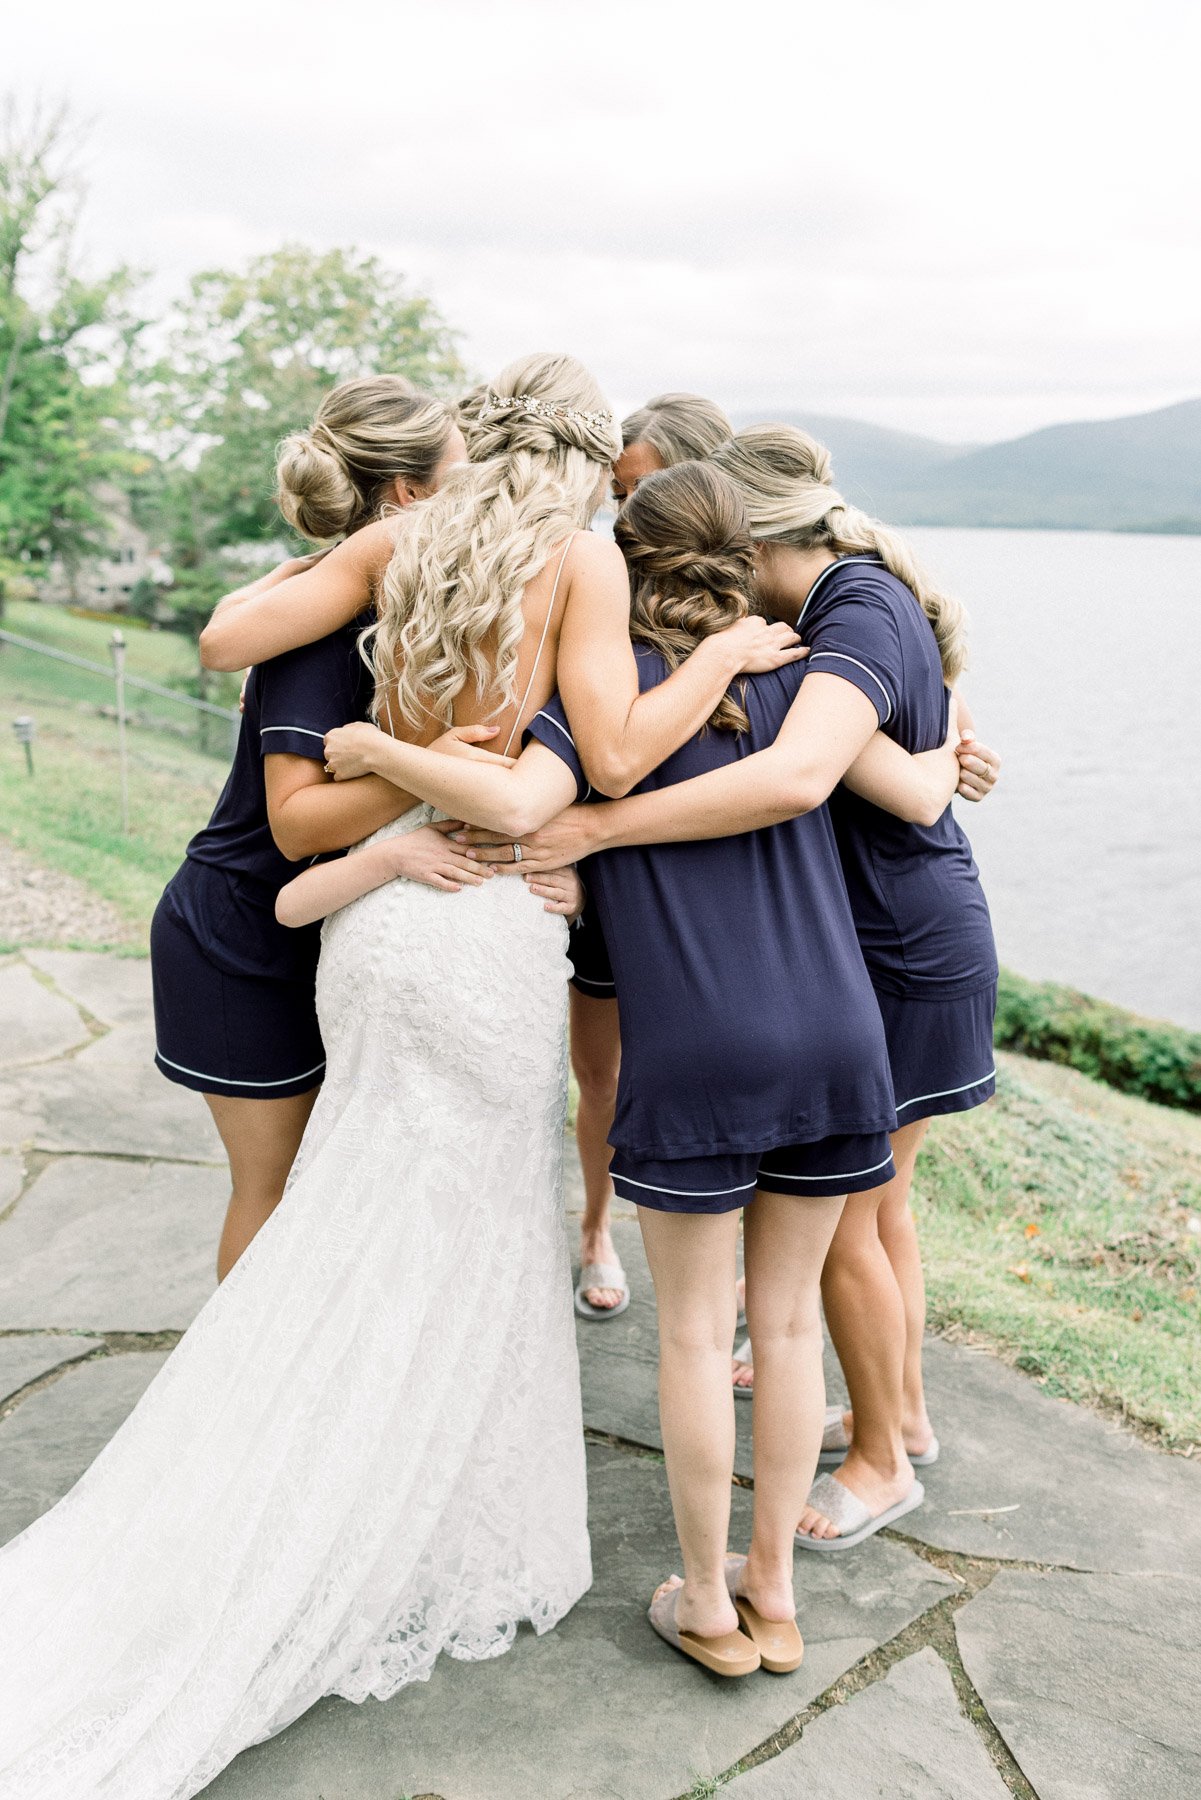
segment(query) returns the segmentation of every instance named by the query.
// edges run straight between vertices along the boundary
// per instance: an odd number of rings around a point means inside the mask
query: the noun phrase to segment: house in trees
[[[134,590],[146,582],[161,590],[170,587],[175,577],[162,552],[133,518],[127,496],[118,489],[106,487],[98,494],[108,519],[108,541],[104,549],[69,566],[61,557],[51,560],[37,586],[38,597],[44,601],[76,605],[105,612],[129,610]]]

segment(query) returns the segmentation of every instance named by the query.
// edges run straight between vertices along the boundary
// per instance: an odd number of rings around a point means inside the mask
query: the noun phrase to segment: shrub
[[[1148,1020],[1054,982],[1034,983],[1003,969],[1000,980],[995,1035],[997,1045],[1031,1057],[1066,1065],[1117,1089],[1165,1105],[1201,1112],[1201,1035],[1166,1022]]]

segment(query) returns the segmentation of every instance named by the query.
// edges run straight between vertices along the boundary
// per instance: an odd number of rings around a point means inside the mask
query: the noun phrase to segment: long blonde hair
[[[630,630],[632,638],[657,650],[671,670],[684,661],[703,638],[721,631],[748,613],[753,580],[753,548],[746,508],[735,482],[710,463],[684,461],[641,479],[614,522],[614,533],[630,571],[632,599]],[[716,728],[741,732],[749,728],[745,712],[729,692],[721,700],[708,721]]]
[[[834,487],[830,452],[798,428],[767,423],[743,429],[713,454],[712,461],[736,482],[746,502],[752,535],[757,541],[782,543],[803,549],[826,548],[838,556],[861,554],[874,556],[914,594],[933,627],[947,684],[955,682],[967,661],[966,622],[962,603],[940,592],[927,577],[900,534],[846,502]]]
[[[512,363],[460,415],[471,461],[452,470],[439,493],[411,507],[382,581],[375,626],[366,634],[375,676],[377,711],[393,687],[404,719],[414,728],[433,718],[449,724],[455,699],[469,682],[500,711],[515,699],[518,658],[524,630],[522,603],[525,587],[545,564],[552,549],[572,531],[589,524],[602,496],[604,475],[621,445],[613,415],[593,376],[570,356],[537,354]]]
[[[387,374],[350,379],[324,395],[310,428],[283,439],[277,452],[276,501],[285,519],[304,537],[319,543],[356,530],[376,516],[389,486],[399,477],[426,485],[445,453],[453,423],[453,412],[445,403],[421,392],[403,375]]]
[[[623,449],[646,442],[659,456],[666,468],[687,460],[704,460],[733,436],[733,429],[723,410],[706,397],[682,392],[674,392],[656,396],[624,420],[621,427]]]

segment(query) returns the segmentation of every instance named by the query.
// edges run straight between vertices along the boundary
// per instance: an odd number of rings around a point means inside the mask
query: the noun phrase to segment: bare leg
[[[843,1197],[806,1199],[758,1191],[743,1220],[748,1324],[757,1355],[754,1403],[754,1527],[743,1588],[766,1618],[793,1618],[793,1538],[816,1468],[823,1427],[825,1403],[819,1299],[821,1272],[844,1205]]]
[[[899,1205],[893,1190],[899,1190],[905,1211],[922,1125],[914,1125],[893,1135],[897,1176],[881,1187],[850,1196],[822,1275],[822,1295],[831,1337],[847,1380],[852,1406],[848,1427],[853,1426],[851,1449],[835,1476],[877,1515],[906,1496],[914,1480],[904,1438],[904,1377],[909,1325],[906,1300],[881,1235],[882,1208]],[[820,1514],[806,1507],[799,1517],[799,1529],[821,1538],[836,1535],[835,1528]]]
[[[916,1158],[931,1122],[927,1119],[903,1128],[892,1137],[897,1176],[885,1189],[879,1212],[879,1233],[902,1295],[906,1319],[906,1337],[903,1390],[903,1431],[906,1450],[911,1454],[923,1454],[930,1446],[933,1434],[926,1406],[922,1370],[922,1355],[926,1318],[925,1289],[919,1244],[910,1201]]]
[[[204,1095],[229,1158],[232,1191],[218,1250],[217,1265],[218,1281],[223,1280],[279,1202],[319,1089],[315,1087],[302,1095],[282,1099],[264,1100]]]
[[[660,1348],[659,1398],[667,1471],[684,1570],[684,1584],[676,1614],[682,1628],[713,1637],[739,1628],[725,1580],[735,1436],[734,1401],[727,1374],[729,1341],[734,1327],[734,1285],[738,1211],[706,1216],[639,1209],[639,1219],[657,1298]]]
[[[620,1038],[617,1002],[588,996],[570,988],[571,1059],[579,1090],[576,1135],[585,1191],[585,1209],[581,1229],[581,1265],[617,1261],[610,1228],[610,1212],[613,1189],[608,1173],[612,1152],[607,1141],[614,1117],[620,1061]],[[620,1290],[607,1288],[585,1289],[585,1299],[596,1308],[613,1308],[621,1298]]]

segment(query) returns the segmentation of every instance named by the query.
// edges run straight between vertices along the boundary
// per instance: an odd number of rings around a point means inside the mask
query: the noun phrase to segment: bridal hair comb
[[[562,420],[585,425],[593,429],[603,431],[610,430],[613,425],[613,414],[607,411],[583,411],[564,404],[526,394],[503,396],[489,390],[485,396],[477,416],[481,424],[502,413],[517,410],[553,421]]]

